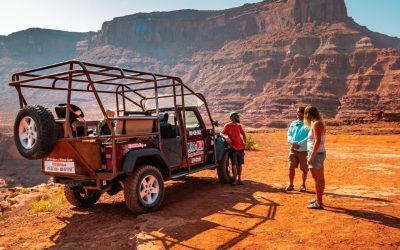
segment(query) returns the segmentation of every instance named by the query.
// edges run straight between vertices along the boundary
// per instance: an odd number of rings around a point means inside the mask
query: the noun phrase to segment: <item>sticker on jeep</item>
[[[129,144],[128,147],[130,149],[143,148],[147,147],[147,145],[143,143],[137,143],[133,144]]]
[[[190,130],[189,132],[189,136],[195,136],[202,135],[202,131],[200,130]]]
[[[190,159],[190,163],[193,164],[199,163],[202,162],[202,157],[200,156],[196,157],[194,157]]]
[[[204,153],[204,141],[201,140],[194,142],[191,142],[187,143],[188,155],[188,157],[192,157],[205,154]]]

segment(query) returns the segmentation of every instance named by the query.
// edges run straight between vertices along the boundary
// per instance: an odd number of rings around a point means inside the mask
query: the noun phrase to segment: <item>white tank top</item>
[[[312,127],[309,131],[307,139],[307,151],[312,152],[314,148],[315,142],[315,138],[314,133]],[[321,141],[318,149],[317,152],[325,152],[325,129],[322,133],[321,137]]]

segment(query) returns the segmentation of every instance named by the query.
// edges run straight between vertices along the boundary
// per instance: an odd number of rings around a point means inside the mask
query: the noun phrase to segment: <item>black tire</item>
[[[114,195],[118,194],[122,189],[123,191],[123,189],[119,183],[117,182],[115,182],[111,188],[107,191],[107,194],[111,196]]]
[[[77,207],[88,207],[94,205],[100,198],[102,193],[100,191],[94,190],[89,190],[89,196],[85,193],[84,189],[74,188],[67,185],[65,185],[64,188],[64,193],[66,198],[69,203]]]
[[[50,154],[57,140],[57,129],[54,117],[50,110],[45,107],[38,105],[28,105],[20,110],[16,118],[14,125],[14,140],[18,150],[22,156],[28,159],[39,159],[45,157]]]
[[[219,162],[217,169],[217,171],[218,177],[221,183],[229,183],[233,182],[234,179],[232,169],[232,165],[229,159],[229,151],[227,150],[225,150],[223,154],[222,158]]]
[[[155,211],[159,209],[163,201],[165,193],[164,184],[163,178],[159,170],[155,167],[151,165],[145,165],[136,169],[132,174],[128,175],[125,184],[124,190],[124,194],[125,202],[129,210],[135,213],[143,213]],[[158,192],[156,196],[152,191],[157,187],[155,186],[149,187],[149,189],[143,189],[143,183],[148,180],[153,180],[157,180]],[[142,198],[141,193],[146,195],[146,198]],[[149,196],[146,192],[150,193]],[[154,181],[154,185],[157,183]]]

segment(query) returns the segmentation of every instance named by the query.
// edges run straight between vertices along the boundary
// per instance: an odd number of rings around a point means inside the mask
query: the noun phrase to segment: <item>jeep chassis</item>
[[[221,182],[228,183],[233,180],[231,167],[228,160],[227,147],[223,139],[216,134],[213,121],[204,96],[195,92],[185,85],[180,78],[171,76],[82,62],[73,60],[43,67],[15,73],[10,84],[18,93],[20,109],[14,124],[14,140],[20,154],[28,159],[42,159],[42,173],[52,177],[55,182],[64,184],[64,192],[68,201],[75,206],[84,207],[92,205],[98,201],[102,193],[114,195],[123,190],[127,208],[136,213],[143,213],[156,210],[160,207],[164,198],[164,180],[177,178],[206,169],[216,169]],[[54,107],[56,118],[50,110],[42,105],[28,104],[22,90],[28,89],[57,90],[64,93],[65,103]],[[87,120],[82,109],[72,103],[73,94],[78,95],[88,93],[100,111],[109,130],[109,134],[92,133],[91,128],[98,126],[99,120]],[[102,101],[103,96],[113,97],[116,116],[112,117],[108,115]],[[198,107],[203,106],[206,111],[200,112]]]

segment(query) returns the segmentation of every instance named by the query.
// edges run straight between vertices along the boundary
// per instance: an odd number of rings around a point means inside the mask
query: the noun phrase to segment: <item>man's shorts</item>
[[[230,148],[229,151],[229,156],[231,160],[232,165],[236,165],[236,166],[244,164],[244,150],[236,150],[232,148]]]
[[[304,172],[308,172],[307,157],[307,153],[306,151],[302,152],[291,150],[288,157],[289,163],[289,169],[293,169],[297,168],[300,164],[300,169]]]
[[[318,152],[315,157],[313,163],[308,165],[308,168],[322,168],[324,165],[324,161],[326,158],[326,152]],[[308,158],[311,154],[311,152],[310,151],[308,154],[309,155]]]

